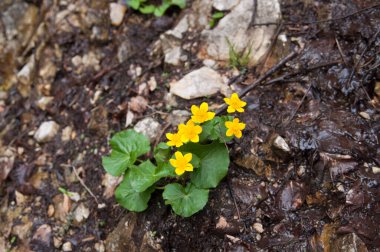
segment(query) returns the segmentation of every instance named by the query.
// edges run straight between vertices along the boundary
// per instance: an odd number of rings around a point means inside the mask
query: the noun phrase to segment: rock
[[[182,123],[184,123],[190,118],[191,114],[189,111],[185,110],[173,110],[169,116],[169,120],[168,121],[172,124],[170,125],[176,126]]]
[[[367,120],[370,120],[371,119],[370,115],[366,112],[362,111],[363,112],[359,112],[359,115],[363,118]]]
[[[268,195],[267,191],[266,190],[266,186],[261,184],[258,184],[252,181],[248,181],[235,179],[232,179],[231,187],[232,187],[235,196],[243,203],[247,205],[254,205],[261,200],[267,197]]]
[[[254,222],[253,227],[258,233],[263,233],[264,231],[263,227],[261,223],[255,223]]]
[[[16,204],[20,206],[20,205],[24,204],[27,199],[27,197],[21,193],[16,190],[15,192]]]
[[[221,0],[213,3],[219,8],[232,8],[228,14],[220,20],[216,27],[211,30],[204,30],[202,33],[202,39],[204,43],[201,48],[201,52],[205,51],[206,55],[199,54],[203,58],[209,58],[226,61],[229,59],[229,45],[227,39],[234,45],[237,52],[241,53],[245,50],[251,49],[249,65],[256,65],[267,53],[271,44],[271,40],[276,30],[276,26],[252,26],[251,23],[259,23],[276,22],[281,18],[280,4],[278,0],[258,1],[256,5],[254,1],[248,0],[240,0],[236,6],[232,7],[237,1],[231,1]]]
[[[149,87],[149,89],[151,92],[155,90],[157,86],[157,82],[154,76],[151,76],[148,82],[147,83]]]
[[[91,111],[91,117],[88,124],[88,128],[93,131],[100,136],[104,136],[108,134],[108,123],[107,119],[108,113],[107,109],[103,106],[99,105]]]
[[[282,151],[286,153],[290,153],[291,150],[290,149],[288,145],[284,139],[280,136],[277,136],[273,141],[273,147],[277,148],[277,149]]]
[[[58,132],[59,128],[59,126],[56,122],[52,121],[47,121],[42,123],[34,135],[34,137],[36,140],[36,141],[40,143],[47,142],[51,141],[55,136]]]
[[[18,85],[18,89],[20,93],[23,97],[27,97],[28,96],[30,92],[31,86],[35,72],[35,67],[36,63],[34,55],[32,55],[29,60],[27,64],[25,64],[21,70],[17,73]]]
[[[380,167],[373,166],[372,168],[372,172],[375,174],[379,174],[380,172]]]
[[[165,63],[174,65],[178,65],[180,64],[182,55],[181,40],[183,37],[183,33],[185,33],[189,27],[188,20],[188,15],[185,15],[179,22],[175,27],[174,29],[170,30],[169,30],[160,36],[160,39],[162,47],[165,57]]]
[[[114,196],[114,192],[116,188],[120,183],[123,179],[123,177],[117,177],[113,176],[108,173],[106,173],[103,178],[102,183],[102,184],[105,188],[104,192],[103,194],[106,199],[108,199]]]
[[[155,141],[155,140],[161,129],[161,125],[151,117],[148,117],[140,121],[135,125],[134,130],[145,135],[149,138],[151,142]]]
[[[0,186],[4,180],[5,181],[8,176],[10,172],[13,168],[16,155],[15,150],[14,150],[10,148],[5,149],[5,150],[0,148],[0,157],[0,168],[1,166],[0,173]]]
[[[380,98],[380,81],[377,81],[375,86],[374,91],[378,98]]]
[[[66,126],[62,131],[62,133],[61,138],[62,142],[66,142],[70,141],[72,132],[73,131],[72,127],[68,126]]]
[[[71,251],[72,251],[72,244],[69,242],[65,242],[62,246],[62,250],[66,252]]]
[[[51,203],[48,207],[48,209],[47,213],[48,217],[52,217],[54,215],[55,211],[55,209],[53,205]]]
[[[214,0],[213,3],[213,7],[218,10],[220,11],[224,11],[232,9],[235,6],[241,1],[239,0]]]
[[[176,82],[170,84],[170,92],[182,98],[187,99],[191,99],[213,95],[222,90],[225,85],[221,76],[214,70],[207,67],[203,67],[190,73],[186,75],[180,80]]]
[[[110,17],[112,25],[117,26],[119,26],[122,22],[127,8],[125,5],[117,3],[110,3]]]
[[[122,42],[118,48],[117,56],[119,63],[125,62],[133,53],[131,42],[127,39],[126,39],[122,41]]]
[[[4,101],[8,99],[8,93],[4,91],[0,91],[0,101]]]
[[[277,194],[276,201],[280,208],[286,211],[292,210],[296,210],[300,208],[305,200],[306,196],[305,187],[304,189],[304,184],[293,181],[291,181],[286,184],[286,186]]]
[[[62,244],[62,239],[58,237],[54,237],[53,239],[53,243],[55,248],[59,248]]]
[[[236,164],[245,168],[253,170],[258,176],[260,176],[264,175],[265,171],[265,165],[261,158],[254,154],[250,155],[244,156],[233,161],[236,163]]]
[[[129,103],[129,108],[133,111],[138,113],[142,113],[147,109],[148,103],[148,102],[144,97],[140,96],[135,96],[137,97],[132,97]]]
[[[103,242],[99,242],[95,244],[94,247],[97,252],[105,252],[105,247]]]
[[[331,245],[331,252],[354,252],[358,251],[360,252],[364,252],[368,251],[368,250],[364,242],[354,233],[350,233],[350,234],[345,235],[333,241]]]
[[[210,68],[215,69],[217,68],[217,64],[215,60],[210,59],[206,59],[204,60],[203,61],[203,65]]]
[[[51,227],[47,224],[44,224],[39,227],[38,227],[33,236],[33,239],[36,240],[37,240],[43,243],[47,246],[50,246],[52,235],[52,231]]]
[[[126,128],[130,125],[132,124],[134,117],[134,113],[129,109],[128,109],[126,114],[126,118],[125,127]]]
[[[220,217],[215,227],[215,228],[218,233],[225,234],[237,234],[240,232],[240,228],[242,228],[242,225],[238,222],[233,220],[229,222],[227,221],[225,217],[221,216]]]
[[[54,97],[50,96],[44,96],[42,97],[38,100],[36,104],[38,108],[39,108],[44,111],[45,111],[47,107],[54,99]]]
[[[137,225],[138,221],[138,215],[135,213],[128,213],[125,217],[121,219],[117,226],[108,236],[105,242],[105,247],[106,251],[127,251],[134,252],[141,251],[148,252],[159,251],[163,251],[160,246],[153,240],[153,236],[151,231],[146,231],[143,237],[137,237],[133,234],[145,232],[143,229],[139,230]]]
[[[89,209],[82,203],[75,209],[74,214],[74,223],[77,225],[81,223],[89,217],[90,213]]]
[[[63,194],[59,194],[54,197],[53,196],[54,209],[55,209],[54,213],[54,217],[63,222],[66,222],[67,218],[67,216],[71,208],[71,201],[69,197],[67,195]]]

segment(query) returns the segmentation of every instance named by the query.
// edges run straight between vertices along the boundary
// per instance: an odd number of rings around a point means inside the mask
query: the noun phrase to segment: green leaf
[[[106,156],[102,157],[102,164],[107,173],[108,173],[114,176],[120,176],[131,164],[129,155],[121,153],[116,151],[112,151],[110,156]]]
[[[224,17],[224,13],[222,12],[217,12],[212,15],[212,19],[217,20],[215,19],[220,19]]]
[[[147,153],[150,149],[149,139],[145,136],[133,130],[126,130],[118,133],[114,135],[110,141],[111,149],[112,147],[111,156],[103,157],[102,160],[103,166],[107,172],[114,176],[119,176],[126,171],[129,166],[133,165],[137,158],[142,155]]]
[[[223,116],[219,118],[218,130],[219,140],[221,143],[225,143],[231,141],[233,138],[233,136],[227,137],[226,135],[227,129],[225,125],[225,122],[228,121],[232,121],[234,117],[232,116]]]
[[[139,9],[141,0],[127,0],[127,5],[131,7],[132,9],[137,10]]]
[[[182,9],[186,7],[186,0],[173,0],[171,1],[173,5],[176,5]]]
[[[227,128],[225,127],[225,123],[226,121],[230,121],[234,118],[231,116],[223,116],[221,117],[216,117],[212,120],[208,121],[202,125],[202,132],[200,136],[200,142],[204,142],[207,140],[217,140],[217,139],[222,143],[224,143],[232,140],[234,136],[228,137],[226,135]]]
[[[157,176],[156,173],[156,166],[152,164],[149,160],[148,160],[137,166],[131,167],[125,177],[125,180],[129,180],[130,182],[131,187],[137,192],[142,192],[149,188],[150,187],[160,179],[161,177]]]
[[[124,179],[120,185],[119,185],[115,191],[115,197],[118,203],[123,207],[131,211],[140,212],[145,210],[148,206],[148,201],[150,200],[151,194],[154,190],[154,187],[148,188],[146,191],[142,192],[136,192],[132,187],[130,183],[130,180],[126,179]]]
[[[150,14],[154,13],[154,12],[156,8],[154,5],[145,5],[147,6],[140,7],[139,10],[141,13],[146,14]]]
[[[163,16],[166,11],[171,5],[169,2],[164,0],[162,4],[160,6],[156,7],[155,12],[154,10],[154,15],[158,17]]]
[[[190,143],[181,148],[181,151],[194,153],[196,155],[200,158],[200,167],[194,170],[191,178],[191,182],[199,188],[215,188],[219,183],[226,175],[228,170],[229,162],[230,162],[229,157],[228,151],[225,145],[221,143],[214,141],[212,144],[205,145]]]
[[[208,194],[209,190],[205,189],[200,189],[191,184],[190,184],[185,188],[180,185],[181,184],[176,183],[166,185],[163,193],[163,197],[165,200],[165,204],[171,205],[175,213],[183,217],[188,217],[199,211],[204,208],[208,200]]]
[[[165,162],[168,162],[170,156],[171,148],[166,143],[162,142],[155,147],[154,152],[154,157],[157,163],[157,164]]]
[[[169,163],[163,163],[159,165],[158,164],[155,175],[158,177],[162,178],[165,177],[176,177],[177,175],[175,173],[175,168]]]

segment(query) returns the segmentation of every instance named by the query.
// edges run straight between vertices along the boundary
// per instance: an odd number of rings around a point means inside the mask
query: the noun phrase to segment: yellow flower
[[[235,111],[240,112],[244,112],[244,111],[243,107],[246,106],[246,102],[240,100],[237,93],[233,93],[230,98],[224,98],[224,100],[228,106],[227,112],[230,113],[234,113]]]
[[[179,127],[179,134],[181,134],[181,141],[185,143],[189,141],[196,143],[199,142],[199,135],[202,131],[202,130],[201,126],[197,125],[195,125],[193,121],[189,120],[186,124],[181,124],[177,127]]]
[[[210,120],[214,118],[215,114],[214,112],[208,112],[208,104],[205,102],[203,102],[199,107],[195,105],[192,105],[191,110],[192,114],[193,114],[191,118],[193,122],[198,123],[202,123],[206,121]]]
[[[232,120],[234,121],[227,121],[226,120],[225,125],[227,128],[226,136],[229,136],[227,137],[234,135],[238,138],[241,138],[242,134],[242,131],[245,127],[246,126],[245,123],[239,123],[239,119],[237,118],[236,118]]]
[[[186,171],[193,171],[193,166],[190,162],[192,159],[192,154],[190,153],[188,153],[184,155],[181,152],[177,151],[174,153],[176,159],[170,159],[169,161],[172,166],[175,167],[175,172],[177,175],[181,175]]]
[[[179,147],[183,145],[183,143],[181,139],[181,135],[179,132],[174,134],[170,133],[167,133],[166,136],[169,141],[167,143],[168,146],[172,146]]]

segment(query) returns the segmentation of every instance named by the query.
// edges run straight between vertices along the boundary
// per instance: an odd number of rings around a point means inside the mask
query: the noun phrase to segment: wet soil
[[[379,98],[374,90],[380,81],[379,61],[380,41],[378,34],[380,19],[380,8],[369,9],[346,18],[323,22],[318,21],[344,16],[374,5],[374,1],[305,1],[289,0],[282,3],[283,21],[282,32],[291,42],[275,46],[265,63],[247,71],[245,82],[232,84],[237,91],[260,75],[288,51],[299,46],[305,46],[301,53],[272,78],[291,73],[291,77],[271,85],[260,85],[246,96],[247,110],[240,118],[248,124],[244,137],[228,144],[232,161],[228,175],[216,189],[211,191],[209,202],[201,212],[187,219],[176,216],[164,203],[158,191],[153,196],[148,210],[138,214],[132,237],[136,244],[142,244],[145,233],[149,230],[155,242],[165,251],[342,251],[341,239],[354,232],[369,251],[378,251],[380,247],[380,173],[376,170],[380,165],[379,131],[380,127]],[[98,42],[79,30],[54,35],[48,42],[59,46],[63,54],[50,94],[55,99],[45,112],[35,106],[37,97],[35,89],[27,98],[21,96],[14,86],[9,90],[3,111],[0,111],[0,128],[3,145],[14,148],[18,153],[12,170],[0,189],[1,206],[9,213],[0,215],[9,230],[1,233],[9,243],[14,236],[11,248],[18,252],[25,244],[34,251],[59,251],[49,239],[47,243],[35,238],[26,244],[19,234],[10,230],[31,223],[31,235],[43,224],[50,224],[54,237],[71,242],[75,251],[94,251],[95,244],[106,240],[127,212],[117,205],[114,199],[105,197],[102,183],[105,172],[101,164],[101,156],[109,151],[107,140],[114,132],[124,129],[128,103],[133,96],[141,95],[149,101],[149,107],[136,116],[140,119],[150,115],[165,126],[170,110],[164,100],[170,80],[177,79],[201,65],[195,54],[188,53],[189,63],[185,68],[164,66],[161,56],[157,57],[150,50],[160,34],[175,24],[180,15],[174,11],[169,17],[155,18],[129,12],[121,27],[108,27],[110,36],[108,41]],[[88,219],[82,224],[48,215],[49,205],[56,205],[53,199],[60,195],[58,187],[81,194],[81,201],[91,211]],[[71,126],[77,135],[70,141],[64,143],[59,134],[49,143],[37,144],[30,135],[45,120],[54,120],[63,128]],[[93,70],[78,74],[73,70],[71,60],[76,54],[84,54],[92,50],[100,50],[104,55],[99,71]],[[133,53],[124,63],[117,62],[117,48],[124,39],[130,40]],[[157,80],[157,90],[139,92],[139,86],[153,76]],[[97,203],[73,174],[74,164],[84,182],[97,198]],[[178,99],[177,109],[185,109],[205,99],[186,101]],[[290,152],[275,147],[273,141],[279,136],[287,142]],[[16,190],[27,197],[25,204],[16,204]],[[128,72],[140,66],[143,73],[134,79]],[[211,104],[223,104],[220,96],[206,99]],[[103,94],[95,103],[90,100],[99,89]],[[99,208],[98,203],[105,203],[105,208]],[[230,71],[227,67],[220,72]],[[9,211],[15,214],[11,219]]]

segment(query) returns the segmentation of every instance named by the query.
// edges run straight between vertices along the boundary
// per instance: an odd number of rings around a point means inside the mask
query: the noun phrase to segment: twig
[[[274,66],[270,69],[262,76],[247,87],[241,91],[239,93],[239,97],[243,97],[244,96],[250,91],[253,89],[263,81],[266,79],[281,68],[285,64],[290,60],[300,53],[298,51],[294,51],[288,55],[279,62]],[[216,111],[216,115],[220,115],[227,107],[227,106],[228,105],[224,104]]]
[[[232,190],[230,186],[230,184],[227,178],[227,184],[230,195],[232,197],[237,213],[239,221],[241,218],[240,211],[238,207],[237,203]]]
[[[361,9],[357,11],[341,17],[327,19],[314,21],[310,22],[297,22],[299,23],[293,22],[286,22],[282,24],[288,26],[291,25],[306,25],[317,24],[321,23],[332,22],[342,20],[369,10],[374,9],[380,7],[380,4],[375,4],[375,5]],[[278,25],[278,23],[276,22],[268,22],[266,23],[262,23],[252,24],[252,26],[259,26],[274,25]]]
[[[71,167],[72,167],[75,174],[77,178],[80,183],[86,190],[95,200],[97,204],[98,206],[99,204],[99,202],[97,198],[93,193],[86,185],[83,180],[79,175],[75,167],[76,166],[71,165]],[[64,166],[69,166],[70,168],[70,165],[66,165]]]
[[[343,52],[339,42],[336,36],[335,39],[340,55],[345,65],[348,66],[348,64],[346,60],[345,56]]]

